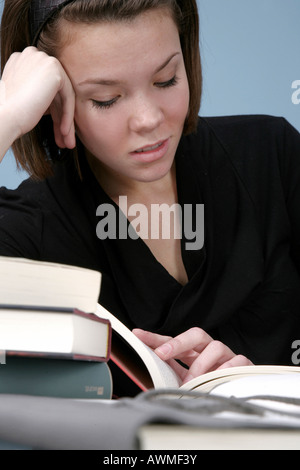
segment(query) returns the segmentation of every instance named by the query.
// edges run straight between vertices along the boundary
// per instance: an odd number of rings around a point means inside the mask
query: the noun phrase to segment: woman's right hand
[[[168,336],[164,336],[139,329],[134,329],[133,332],[137,337],[151,348],[163,360],[169,363],[184,384],[194,378],[211,371],[225,368],[254,365],[248,358],[242,355],[236,355],[231,349],[221,342],[215,340],[201,328],[194,327],[180,334],[174,338]],[[183,363],[189,368],[184,367],[174,359],[178,359]]]
[[[13,54],[5,65],[0,84],[0,106],[4,114],[14,127],[13,133],[15,138],[20,137],[33,129],[41,119],[44,114],[51,114],[53,122],[55,139],[57,145],[62,148],[73,148],[75,144],[74,113],[75,103],[75,97],[72,85],[66,73],[58,60],[33,47],[28,47],[22,52]]]

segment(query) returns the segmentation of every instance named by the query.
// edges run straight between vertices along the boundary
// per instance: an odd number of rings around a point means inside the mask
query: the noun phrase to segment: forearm
[[[13,119],[9,111],[5,107],[0,105],[0,163],[4,156],[16,139],[19,137],[17,127],[13,121]],[[1,80],[0,83],[1,85]]]

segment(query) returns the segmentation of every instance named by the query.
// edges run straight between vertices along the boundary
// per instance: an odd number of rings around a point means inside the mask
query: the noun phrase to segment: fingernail
[[[170,354],[171,350],[172,349],[170,344],[167,343],[160,346],[156,349],[156,352],[164,356],[168,356]]]

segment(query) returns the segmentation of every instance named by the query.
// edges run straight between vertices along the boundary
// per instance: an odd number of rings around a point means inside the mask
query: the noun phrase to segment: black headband
[[[54,14],[54,13],[73,0],[32,0],[29,11],[29,19],[30,27],[31,41],[32,45],[36,45],[39,35],[42,29],[46,23]]]

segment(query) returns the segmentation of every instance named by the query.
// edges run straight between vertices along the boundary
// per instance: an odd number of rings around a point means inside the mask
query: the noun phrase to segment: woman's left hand
[[[170,364],[184,384],[185,383],[198,376],[210,371],[229,367],[253,365],[251,361],[244,356],[240,355],[236,355],[233,351],[221,342],[213,339],[202,329],[195,327],[173,338],[160,335],[139,329],[134,329],[133,332],[138,338],[154,350],[159,357]],[[179,364],[176,360],[177,359],[187,365],[188,369]]]

